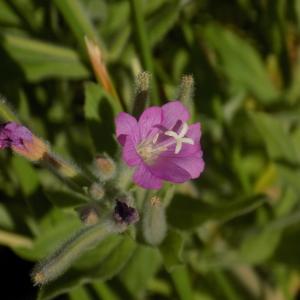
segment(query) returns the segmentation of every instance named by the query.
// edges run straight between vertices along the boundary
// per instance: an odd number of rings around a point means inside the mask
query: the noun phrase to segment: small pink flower
[[[122,157],[129,167],[136,167],[133,177],[134,182],[140,186],[147,189],[161,189],[163,180],[175,183],[182,183],[188,180],[199,177],[204,168],[204,163],[200,143],[201,132],[200,123],[189,125],[185,122],[189,119],[189,113],[180,101],[172,101],[160,107],[156,106],[150,107],[143,112],[138,121],[132,116],[126,113],[122,112],[116,117],[116,133],[118,141],[123,147]]]

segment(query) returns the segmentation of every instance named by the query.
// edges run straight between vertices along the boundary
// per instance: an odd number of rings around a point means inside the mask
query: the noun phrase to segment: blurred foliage
[[[200,120],[202,125],[202,141],[206,170],[199,179],[179,186],[166,210],[169,227],[165,241],[158,247],[146,245],[137,231],[137,242],[129,235],[110,237],[97,247],[84,254],[66,274],[36,293],[39,300],[54,299],[86,300],[151,299],[209,300],[218,299],[298,299],[300,292],[300,202],[300,3],[296,0],[148,0],[62,0],[48,1],[26,0],[2,0],[0,4],[0,92],[12,105],[20,120],[36,133],[50,142],[56,152],[85,166],[91,166],[95,155],[104,151],[118,160],[119,153],[114,136],[113,118],[117,111],[112,99],[96,81],[89,63],[84,41],[85,35],[99,43],[118,94],[127,108],[132,107],[135,76],[144,69],[153,71],[153,86],[150,97],[151,104],[163,103],[168,99],[175,99],[182,74],[193,74],[195,79],[194,102],[189,104],[194,113],[193,120]],[[20,258],[34,262],[46,256],[81,225],[73,208],[87,199],[70,190],[48,171],[6,151],[1,151],[0,194],[0,244],[13,250]],[[136,199],[148,196],[140,189],[134,189]]]

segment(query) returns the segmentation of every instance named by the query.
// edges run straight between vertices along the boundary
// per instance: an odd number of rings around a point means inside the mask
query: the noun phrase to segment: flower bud
[[[98,223],[99,221],[100,211],[99,207],[95,204],[90,204],[81,207],[77,209],[79,216],[82,222],[86,225],[93,225]]]
[[[101,178],[101,179],[106,180],[112,179],[115,176],[116,172],[116,166],[114,162],[107,154],[104,154],[100,155],[100,154],[96,156],[95,163],[98,173]]]
[[[181,102],[187,104],[191,101],[193,97],[194,87],[194,80],[192,75],[184,75],[181,80],[178,98]]]
[[[24,144],[25,148],[14,146],[12,146],[12,150],[28,159],[33,161],[37,161],[42,160],[45,155],[47,154],[48,150],[48,146],[45,142],[33,135],[32,137],[32,141],[31,142],[25,141]]]
[[[14,122],[8,122],[0,125],[0,149],[7,148],[11,148],[15,152],[21,155],[30,160],[34,161],[38,161],[42,159],[47,154],[48,150],[48,145],[43,141],[34,135],[32,133],[29,129],[24,126]]]
[[[96,200],[100,200],[104,197],[105,193],[105,191],[103,187],[100,183],[96,182],[95,182],[91,184],[89,188],[89,193],[92,198]]]
[[[149,94],[149,88],[151,76],[152,75],[148,72],[143,72],[139,73],[136,79],[136,86],[135,97],[132,111],[134,116],[138,117],[142,113],[146,106],[148,100]]]
[[[139,221],[139,216],[138,212],[135,208],[128,206],[126,202],[118,200],[117,201],[113,216],[117,223],[133,224]]]

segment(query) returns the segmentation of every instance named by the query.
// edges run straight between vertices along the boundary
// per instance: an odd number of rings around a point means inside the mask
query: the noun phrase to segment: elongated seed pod
[[[160,202],[159,198],[154,196],[150,201],[146,201],[144,206],[143,213],[143,224],[142,222],[143,233],[145,241],[151,245],[158,245],[162,242],[166,235],[167,229],[166,216],[165,209],[164,205]]]
[[[55,279],[64,273],[72,264],[78,258],[87,250],[94,247],[109,235],[121,232],[125,230],[127,226],[118,224],[111,220],[106,220],[98,224],[85,227],[80,230],[72,237],[61,245],[56,251],[43,261],[42,261],[33,269],[32,278],[35,285],[43,285]]]

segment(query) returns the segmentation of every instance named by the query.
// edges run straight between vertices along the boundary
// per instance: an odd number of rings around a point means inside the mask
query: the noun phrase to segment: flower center
[[[158,157],[161,153],[167,151],[170,146],[175,145],[175,149],[174,153],[177,154],[181,151],[183,144],[188,144],[193,145],[195,141],[191,138],[184,137],[187,133],[188,129],[188,125],[184,122],[179,133],[171,130],[164,132],[162,138],[160,142],[158,142],[161,133],[157,133],[150,138],[146,139],[139,144],[136,149],[138,153],[147,164],[152,164]],[[166,136],[169,137],[170,138],[166,138]]]

